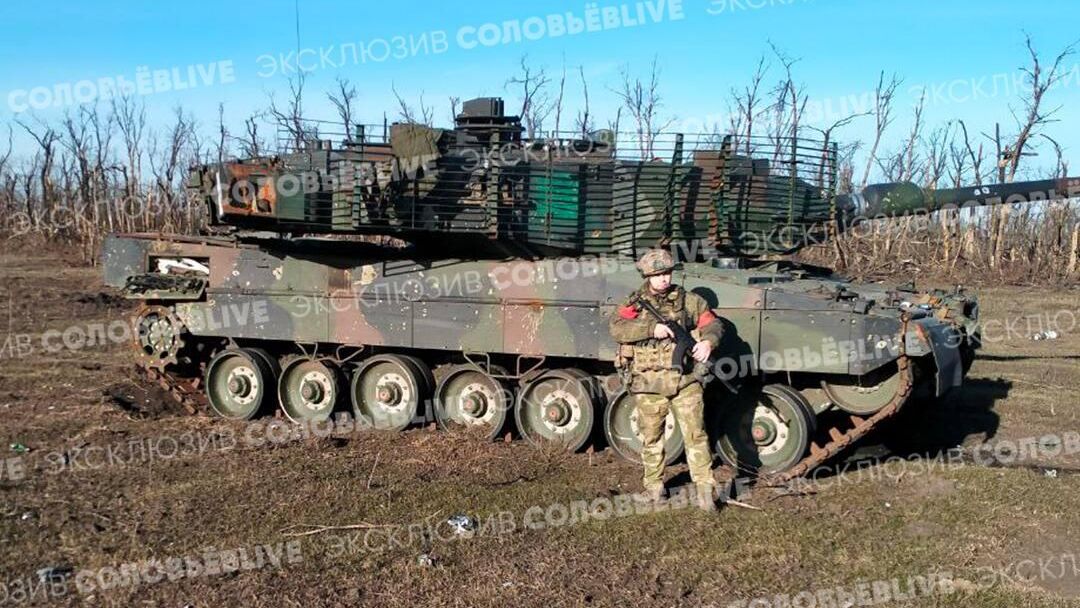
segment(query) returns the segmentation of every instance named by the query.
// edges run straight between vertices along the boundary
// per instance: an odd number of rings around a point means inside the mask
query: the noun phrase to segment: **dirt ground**
[[[250,427],[182,412],[159,393],[138,391],[126,343],[63,348],[64,329],[124,319],[127,304],[103,292],[95,269],[66,266],[59,253],[0,254],[0,322],[5,324],[0,370],[0,605],[305,606],[842,606],[847,592],[857,605],[1080,607],[1080,474],[1080,453],[1066,435],[1080,430],[1080,331],[1067,331],[1056,340],[1031,341],[1022,320],[994,335],[974,364],[966,391],[942,404],[914,410],[895,429],[810,482],[786,488],[754,488],[738,500],[761,510],[727,505],[714,517],[690,509],[597,516],[570,523],[577,504],[624,505],[620,495],[638,490],[638,469],[607,452],[560,455],[512,442],[483,443],[423,427],[397,435],[357,434],[255,445]],[[995,288],[980,291],[983,319],[1009,320],[1046,314],[1064,324],[1078,308],[1078,291]],[[173,577],[127,565],[195,559],[210,573]],[[445,521],[458,513],[475,518],[477,530],[458,536]],[[49,588],[39,581],[39,569],[69,567],[73,573]],[[247,557],[238,567],[212,567],[213,558],[242,549]],[[933,460],[919,460],[913,451],[958,448]],[[890,447],[907,461],[884,460]]]

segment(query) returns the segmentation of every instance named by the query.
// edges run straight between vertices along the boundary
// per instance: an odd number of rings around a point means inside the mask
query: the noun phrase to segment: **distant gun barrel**
[[[884,217],[895,217],[921,212],[928,212],[950,207],[963,207],[1065,200],[1080,196],[1080,178],[1064,178],[945,189],[924,189],[911,182],[874,184],[866,187],[861,192],[836,196],[837,210],[848,223]]]

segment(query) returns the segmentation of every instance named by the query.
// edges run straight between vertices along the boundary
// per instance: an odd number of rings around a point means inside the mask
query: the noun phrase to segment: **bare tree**
[[[354,103],[358,95],[356,88],[352,85],[348,79],[338,77],[336,80],[336,89],[327,94],[328,99],[335,108],[344,127],[345,139],[351,139],[353,135],[353,131]]]
[[[244,136],[239,139],[241,154],[245,157],[251,158],[263,156],[264,146],[258,132],[260,115],[254,114],[245,119],[244,124]]]
[[[659,80],[660,72],[656,56],[653,57],[648,78],[644,83],[639,77],[632,77],[627,66],[620,69],[621,88],[615,91],[622,103],[622,107],[626,109],[635,122],[635,131],[642,160],[648,160],[653,157],[656,136],[673,123],[673,119],[659,125],[658,113],[662,105],[662,98],[659,91]]]
[[[770,47],[779,60],[784,70],[783,77],[772,90],[774,101],[771,107],[774,118],[773,122],[770,126],[770,138],[774,146],[773,155],[774,161],[778,161],[789,154],[791,140],[797,138],[799,134],[801,117],[808,99],[799,92],[800,87],[795,83],[793,75],[793,66],[798,60],[789,56],[770,42]]]
[[[151,171],[155,179],[158,195],[164,203],[164,209],[166,213],[174,212],[176,200],[176,180],[181,163],[183,153],[190,139],[194,121],[185,115],[181,107],[175,107],[174,112],[174,121],[172,126],[165,135],[165,141],[159,155],[151,154],[150,159]]]
[[[88,128],[83,109],[80,108],[78,120],[72,118],[71,114],[66,112],[64,117],[61,121],[61,125],[65,130],[67,137],[60,140],[62,144],[72,156],[74,162],[77,166],[78,174],[78,192],[81,201],[92,201],[91,182],[91,161],[90,157]]]
[[[449,96],[448,101],[450,105],[450,124],[454,124],[456,120],[459,113],[459,109],[461,106],[461,98],[456,96]]]
[[[906,139],[901,147],[893,153],[879,156],[876,162],[886,181],[911,181],[921,161],[918,157],[924,125],[922,117],[925,104],[925,90],[914,108],[912,126]]]
[[[1069,169],[1069,163],[1064,158],[1063,150],[1059,143],[1053,138],[1045,134],[1039,135],[1050,142],[1055,151],[1055,167],[1050,173],[1050,178],[1064,178],[1068,177]],[[2,167],[2,162],[0,162],[0,167]]]
[[[752,151],[752,144],[755,122],[766,110],[758,108],[762,101],[760,89],[769,68],[766,58],[762,55],[748,85],[741,91],[731,88],[731,97],[735,105],[735,110],[731,113],[731,124],[732,130],[737,136],[742,135],[745,141],[745,153],[749,155]]]
[[[554,132],[557,138],[561,127],[561,120],[564,96],[565,89],[566,75],[565,56],[564,56],[561,76],[559,84],[559,91],[554,105],[555,117],[555,125]]]
[[[392,83],[392,91],[399,106],[399,111],[402,121],[406,123],[427,125],[431,126],[434,116],[434,108],[430,107],[425,104],[423,90],[419,95],[419,110],[414,110],[397,91],[396,86]]]
[[[37,174],[37,178],[40,186],[41,200],[43,209],[48,208],[54,201],[54,186],[52,176],[57,151],[56,147],[60,139],[59,134],[51,127],[38,119],[38,127],[40,131],[36,131],[26,124],[20,121],[16,121],[37,143],[40,148],[40,164]],[[29,213],[32,222],[34,215]]]
[[[576,121],[575,130],[580,132],[582,138],[586,137],[589,132],[593,130],[592,117],[590,113],[590,100],[587,80],[585,78],[583,66],[579,65],[578,70],[582,85],[583,97],[583,110],[579,110]]]
[[[518,85],[521,89],[521,105],[520,116],[525,125],[527,137],[531,139],[536,137],[537,133],[541,130],[543,123],[553,109],[553,105],[548,98],[546,92],[546,86],[551,82],[543,68],[535,68],[529,65],[526,55],[520,58],[520,74],[508,79],[505,86]]]
[[[94,111],[89,114],[94,139],[95,155],[94,167],[96,184],[92,201],[95,207],[95,222],[97,217],[97,200],[106,196],[109,190],[109,186],[107,174],[110,162],[111,148],[113,133],[114,118],[111,114],[102,121],[102,115],[95,106]],[[114,230],[114,221],[112,207],[107,200],[103,200],[108,230]]]
[[[1040,58],[1029,35],[1025,33],[1025,46],[1029,54],[1030,66],[1021,68],[1030,87],[1022,99],[1024,108],[1022,116],[1014,109],[1010,109],[1016,124],[1017,132],[1010,142],[1005,142],[1002,138],[1000,126],[996,126],[993,139],[997,153],[998,179],[1003,182],[1014,181],[1023,158],[1031,153],[1028,149],[1033,138],[1048,124],[1057,121],[1053,117],[1060,110],[1060,106],[1047,110],[1042,107],[1045,93],[1065,76],[1061,69],[1062,62],[1074,53],[1075,45],[1069,45],[1057,55],[1049,70],[1045,72]],[[996,269],[1004,251],[1005,232],[1008,224],[1009,206],[1002,205],[991,215],[989,266]]]
[[[1057,55],[1048,72],[1044,72],[1038,53],[1034,48],[1030,35],[1025,34],[1025,44],[1030,57],[1031,65],[1022,69],[1031,88],[1023,98],[1024,114],[1022,118],[1013,109],[1012,113],[1017,124],[1018,132],[1011,145],[1007,146],[1007,158],[1002,158],[1007,164],[1007,172],[1004,177],[1004,181],[1013,182],[1021,161],[1031,140],[1044,125],[1057,121],[1052,117],[1060,110],[1061,106],[1048,110],[1043,109],[1043,99],[1047,91],[1061,80],[1066,75],[1061,70],[1062,62],[1075,53],[1075,44],[1070,45]]]
[[[983,177],[982,168],[982,164],[984,160],[984,152],[983,145],[979,144],[977,151],[972,146],[966,125],[961,119],[958,123],[961,128],[964,141],[964,149],[971,163],[973,177],[975,185],[982,185]],[[958,172],[956,184],[958,188],[962,181],[962,173]]]
[[[7,151],[2,155],[0,155],[0,175],[4,172],[7,167],[13,151],[13,132],[11,126],[7,125],[8,136],[7,141]]]
[[[268,110],[269,115],[279,129],[288,135],[290,146],[295,150],[301,150],[305,148],[308,142],[318,138],[318,129],[310,126],[304,121],[304,90],[306,82],[304,74],[301,70],[296,77],[289,77],[289,95],[284,106],[279,106],[273,93],[270,94],[270,104]]]
[[[130,203],[134,202],[139,195],[139,181],[142,175],[142,146],[144,141],[146,125],[146,113],[145,104],[136,102],[132,97],[113,98],[113,116],[122,137],[127,158],[127,163],[119,167],[123,175],[125,199]]]
[[[862,188],[868,184],[870,172],[877,158],[877,152],[884,133],[892,121],[892,106],[895,93],[902,81],[894,74],[887,83],[884,78],[884,70],[879,75],[879,81],[875,91],[875,98],[874,115],[876,120],[875,125],[875,134],[860,184]]]

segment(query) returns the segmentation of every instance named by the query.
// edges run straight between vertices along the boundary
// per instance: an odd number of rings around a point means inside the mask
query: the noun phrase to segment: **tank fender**
[[[936,376],[936,396],[940,397],[953,387],[960,387],[963,382],[963,369],[959,347],[963,339],[962,334],[950,324],[944,323],[932,318],[925,318],[912,321],[912,325],[917,325],[919,329],[909,331],[905,343],[909,355],[916,356],[918,346],[928,347],[935,364]]]

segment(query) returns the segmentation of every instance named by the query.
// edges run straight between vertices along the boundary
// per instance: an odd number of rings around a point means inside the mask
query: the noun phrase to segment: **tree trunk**
[[[1080,257],[1080,222],[1073,226],[1071,241],[1068,268],[1068,272],[1070,276],[1076,276],[1078,269],[1078,257]]]

